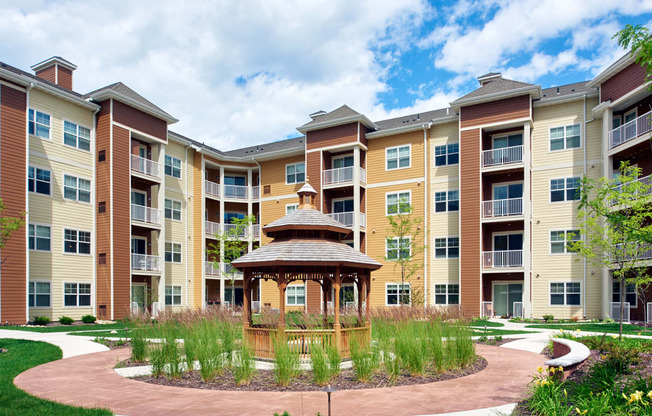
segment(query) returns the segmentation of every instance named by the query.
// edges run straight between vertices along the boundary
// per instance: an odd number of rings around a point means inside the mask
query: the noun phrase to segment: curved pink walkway
[[[154,385],[123,378],[115,373],[113,368],[117,360],[127,359],[130,353],[127,348],[64,359],[38,366],[19,375],[14,382],[20,388],[35,396],[71,405],[108,408],[119,415],[137,416],[142,415],[271,415],[275,412],[287,411],[293,416],[304,415],[327,414],[326,394],[321,392],[240,392],[191,389]],[[477,352],[489,362],[483,371],[463,378],[424,385],[334,392],[332,409],[334,415],[418,415],[444,413],[491,407],[517,402],[523,398],[526,386],[539,365],[543,365],[545,358],[538,354],[477,344]]]

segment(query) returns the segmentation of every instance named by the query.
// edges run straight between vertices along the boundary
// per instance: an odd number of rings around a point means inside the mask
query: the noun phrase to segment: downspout
[[[92,193],[94,200],[92,221],[93,249],[94,257],[92,273],[93,273],[93,286],[92,305],[96,317],[98,314],[96,297],[97,291],[97,252],[96,254],[97,246],[97,195],[96,197],[97,182],[96,169],[97,167],[95,158],[97,146],[96,139],[97,119],[97,115],[102,108],[97,108],[93,114],[93,136],[92,140],[93,170]]]
[[[188,195],[189,169],[188,166],[188,150],[193,144],[189,144],[185,149],[186,179],[186,190],[185,195],[186,207],[185,211],[186,217],[184,230],[185,232],[185,245],[186,243],[185,251],[186,255],[185,268],[185,304],[187,309],[189,306],[189,282],[188,270],[189,256],[188,256],[190,244],[188,242],[188,228],[189,224],[188,219],[189,218],[188,211],[188,202],[190,198]],[[203,252],[202,257],[203,259]]]
[[[26,255],[26,293],[27,296],[29,294],[30,266],[29,235],[29,194],[28,187],[26,187],[25,192],[26,198],[25,219],[25,223],[27,226],[25,229]],[[26,90],[26,119],[28,123],[26,123],[26,168],[25,177],[29,177],[29,144],[30,140],[29,136],[29,119],[30,97],[30,90],[35,87],[34,83],[30,83]],[[26,316],[28,322],[29,320],[29,303],[27,300],[26,305]],[[53,291],[51,283],[50,293],[52,294]],[[49,305],[53,305],[51,301]]]
[[[424,248],[424,292],[424,309],[428,307],[428,253],[428,219],[429,215],[428,210],[428,202],[429,198],[428,191],[428,155],[429,151],[427,141],[427,131],[432,127],[432,121],[426,124],[423,124],[424,140]]]
[[[584,141],[583,146],[583,176],[586,177],[587,173],[587,138],[586,127],[588,123],[594,121],[595,117],[591,118],[590,120],[586,120],[587,109],[586,94],[583,94],[583,137]],[[583,263],[583,318],[586,319],[587,315],[587,307],[586,302],[587,294],[587,260],[584,256]],[[587,211],[586,207],[584,207],[584,214],[586,218]],[[585,239],[586,235],[581,237]]]

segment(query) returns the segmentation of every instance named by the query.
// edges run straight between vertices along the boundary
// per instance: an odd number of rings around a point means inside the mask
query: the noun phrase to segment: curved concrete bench
[[[554,359],[546,361],[545,364],[550,367],[562,367],[564,371],[564,378],[574,371],[587,360],[590,355],[590,350],[583,344],[569,339],[559,338],[553,338],[553,355]]]

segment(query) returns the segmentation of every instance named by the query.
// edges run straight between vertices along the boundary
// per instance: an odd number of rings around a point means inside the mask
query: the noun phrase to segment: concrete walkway
[[[11,330],[0,329],[0,338],[17,339],[46,342],[58,346],[62,351],[64,359],[81,355],[107,351],[110,349],[100,343],[93,342],[94,337],[74,336],[59,332],[40,333],[38,332]]]

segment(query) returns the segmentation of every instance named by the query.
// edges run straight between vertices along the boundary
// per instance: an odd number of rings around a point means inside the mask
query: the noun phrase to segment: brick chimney
[[[49,81],[69,90],[73,90],[73,71],[78,67],[70,62],[58,56],[55,56],[30,67],[35,73],[35,75],[45,80]]]

